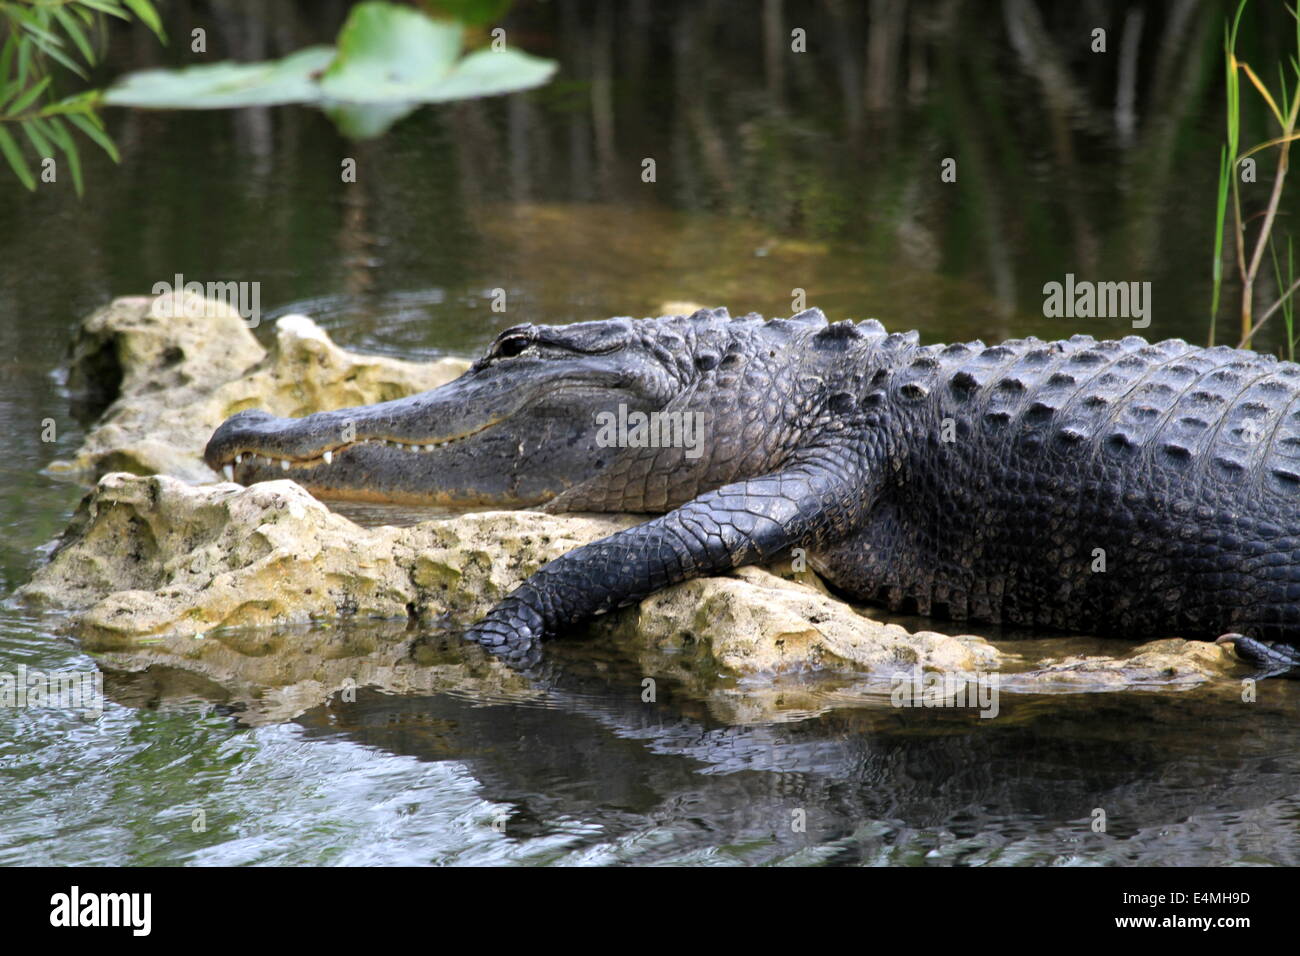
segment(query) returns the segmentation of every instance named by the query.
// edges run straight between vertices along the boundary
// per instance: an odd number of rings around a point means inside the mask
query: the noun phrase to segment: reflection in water
[[[1010,713],[989,725],[969,716],[923,712],[841,711],[805,722],[742,727],[717,726],[665,703],[647,707],[638,697],[592,686],[583,693],[551,694],[549,708],[490,706],[450,695],[427,699],[361,695],[355,704],[331,703],[299,718],[311,738],[339,736],[391,752],[466,764],[489,801],[509,805],[506,833],[532,837],[579,820],[591,827],[582,843],[596,849],[667,829],[673,839],[631,854],[639,862],[675,858],[717,846],[743,847],[747,863],[799,857],[839,862],[1040,863],[1086,858],[1095,862],[1170,863],[1199,858],[1205,831],[1216,830],[1215,863],[1252,859],[1293,864],[1300,861],[1300,838],[1266,837],[1260,824],[1294,815],[1300,761],[1293,735],[1296,700],[1280,710],[1187,704],[1158,696],[1115,703],[1079,697],[1037,710],[1035,700],[1012,705]],[[1107,833],[1090,831],[1095,807],[1106,812]],[[800,811],[806,815],[806,832],[797,832]]]
[[[1300,861],[1297,840],[1266,836],[1262,826],[1294,815],[1297,761],[1289,715],[1276,714],[1271,739],[1261,740],[1259,718],[1235,719],[1225,709],[1204,748],[1187,748],[1188,734],[1204,734],[1206,713],[1165,714],[1156,698],[1117,709],[1094,700],[988,727],[963,719],[910,721],[847,713],[800,723],[747,727],[714,727],[630,700],[579,697],[562,711],[482,706],[455,697],[395,698],[361,696],[354,706],[337,704],[303,715],[309,738],[337,736],[427,760],[464,762],[487,800],[508,805],[507,834],[533,837],[577,820],[591,826],[585,845],[605,848],[663,830],[673,838],[626,857],[640,862],[676,858],[712,847],[742,847],[748,863],[793,857],[840,862],[1058,862],[1073,859],[1144,864],[1202,860],[1204,831],[1217,831],[1213,862]],[[1104,808],[1109,830],[1100,835],[1090,830],[1094,808]],[[794,830],[798,812],[806,813],[806,833]]]
[[[989,721],[968,710],[901,710],[890,707],[887,692],[846,699],[810,718],[776,708],[744,707],[700,681],[656,676],[654,701],[643,700],[645,674],[664,674],[651,662],[626,660],[600,641],[554,643],[542,674],[525,679],[454,639],[431,639],[392,626],[348,628],[327,646],[304,634],[302,647],[255,633],[208,638],[228,645],[223,652],[155,650],[108,655],[109,674],[108,695],[128,707],[169,708],[208,699],[245,724],[292,718],[307,743],[341,744],[452,767],[491,808],[463,837],[471,843],[489,834],[517,852],[560,840],[567,860],[647,862],[722,857],[746,862],[1057,863],[1300,862],[1300,836],[1284,826],[1297,809],[1300,755],[1292,732],[1300,712],[1300,684],[1278,681],[1262,686],[1258,703],[1243,704],[1234,689],[1147,694],[1003,695],[999,715]],[[335,691],[334,661],[363,685],[356,692]],[[366,673],[364,667],[391,659],[397,668]],[[1105,812],[1105,833],[1091,830],[1097,811]],[[365,688],[373,680],[399,695]]]

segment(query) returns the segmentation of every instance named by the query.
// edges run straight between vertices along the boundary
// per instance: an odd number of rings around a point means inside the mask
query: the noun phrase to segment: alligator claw
[[[496,606],[478,623],[467,630],[463,635],[465,639],[477,643],[512,667],[523,669],[531,668],[540,663],[542,656],[541,642],[543,627],[542,619],[533,609],[519,601],[508,598]]]
[[[1279,676],[1300,679],[1300,649],[1289,645],[1264,642],[1238,633],[1229,633],[1218,638],[1215,643],[1221,645],[1231,645],[1242,659],[1261,668],[1260,677],[1275,677]]]

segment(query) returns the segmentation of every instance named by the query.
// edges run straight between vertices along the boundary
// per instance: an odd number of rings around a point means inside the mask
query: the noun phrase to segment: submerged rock
[[[73,459],[51,463],[50,471],[97,478],[111,471],[167,474],[193,481],[213,481],[217,476],[202,462],[202,450],[214,429],[231,414],[256,406],[280,416],[295,416],[398,398],[442,385],[458,376],[469,364],[463,360],[448,358],[429,363],[415,363],[341,350],[311,319],[296,314],[279,318],[271,351],[264,350],[237,311],[222,302],[198,299],[184,293],[175,296],[118,298],[83,321],[72,346],[68,384],[87,413],[104,412]]]

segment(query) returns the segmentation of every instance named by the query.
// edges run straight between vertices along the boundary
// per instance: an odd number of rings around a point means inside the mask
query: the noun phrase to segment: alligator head
[[[464,507],[532,507],[564,495],[562,510],[660,510],[729,478],[731,464],[758,451],[753,447],[702,457],[683,447],[646,449],[657,457],[653,469],[665,477],[659,492],[636,482],[635,452],[602,441],[602,424],[675,407],[691,413],[717,411],[719,379],[730,383],[726,404],[735,408],[745,402],[737,376],[707,375],[722,361],[741,326],[763,327],[763,322],[731,321],[725,310],[701,311],[692,316],[647,320],[616,319],[561,326],[520,325],[501,333],[482,358],[458,379],[442,387],[402,399],[295,418],[278,418],[262,411],[244,411],[226,420],[211,437],[204,454],[210,467],[243,484],[289,477],[320,497]],[[611,468],[622,471],[610,487],[600,486]],[[638,485],[640,498],[628,498],[629,485]],[[700,392],[705,377],[711,388]]]

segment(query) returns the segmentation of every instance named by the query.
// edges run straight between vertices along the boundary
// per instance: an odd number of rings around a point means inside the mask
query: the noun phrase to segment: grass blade
[[[23,184],[30,191],[34,191],[36,187],[36,182],[19,146],[7,129],[0,124],[0,151],[8,161],[10,166]]]
[[[102,128],[90,119],[86,114],[74,113],[69,113],[66,118],[80,129],[89,138],[102,148],[115,163],[120,162],[120,156],[115,145]]]
[[[150,0],[124,0],[127,7],[144,23],[151,29],[162,43],[166,45],[166,37],[159,17]]]

